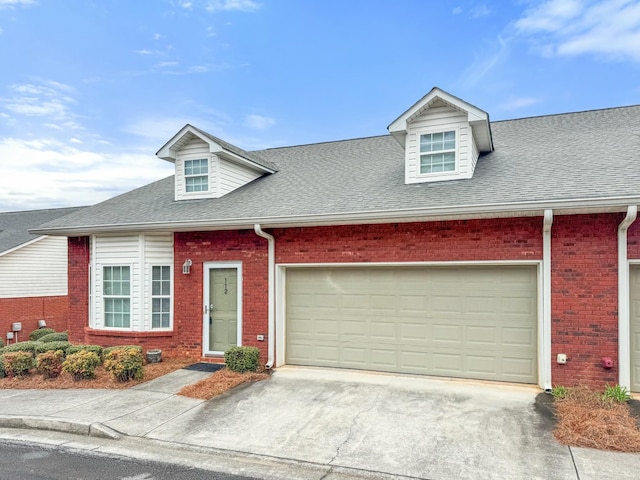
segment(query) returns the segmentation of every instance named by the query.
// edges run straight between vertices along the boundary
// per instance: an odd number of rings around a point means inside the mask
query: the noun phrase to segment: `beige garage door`
[[[630,271],[630,339],[631,343],[630,347],[631,357],[631,391],[636,392],[640,392],[640,266],[631,266]]]
[[[537,382],[537,323],[536,268],[532,266],[482,266],[478,267],[392,267],[288,268],[286,272],[286,364],[324,366],[530,383]]]

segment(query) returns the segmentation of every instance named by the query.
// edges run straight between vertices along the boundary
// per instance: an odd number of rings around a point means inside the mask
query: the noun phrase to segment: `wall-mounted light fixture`
[[[40,320],[39,319],[37,324],[39,329],[41,328],[45,328],[47,325],[45,320],[43,319]]]
[[[192,265],[193,264],[191,259],[187,259],[184,263],[182,267],[182,273],[185,274],[190,274],[190,268]]]

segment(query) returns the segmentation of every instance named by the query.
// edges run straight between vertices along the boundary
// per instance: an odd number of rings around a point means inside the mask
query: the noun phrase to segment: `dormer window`
[[[420,174],[427,174],[447,172],[456,172],[456,133],[453,129],[452,131],[441,132],[424,134],[420,135]]]
[[[185,192],[204,192],[208,191],[209,178],[208,173],[208,159],[196,159],[192,160],[184,160]]]

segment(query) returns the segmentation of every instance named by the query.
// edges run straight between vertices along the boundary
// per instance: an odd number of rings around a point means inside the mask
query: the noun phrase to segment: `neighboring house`
[[[554,385],[619,383],[640,393],[640,222],[635,222],[640,195],[640,105],[490,123],[488,113],[436,87],[389,125],[390,135],[247,152],[187,124],[156,155],[175,164],[175,175],[41,226],[38,234],[69,236],[70,332],[75,341],[108,344],[134,344],[216,360],[232,345],[257,345],[269,367],[286,364],[338,367],[535,384],[547,389]]]
[[[38,320],[45,320],[48,326],[62,331],[67,328],[68,303],[67,242],[66,238],[30,234],[29,230],[37,226],[77,211],[81,208],[61,208],[54,209],[0,213],[0,336],[6,344],[6,332],[12,332],[13,323],[22,323],[22,331],[15,334],[13,340],[27,340],[27,334],[38,327]]]

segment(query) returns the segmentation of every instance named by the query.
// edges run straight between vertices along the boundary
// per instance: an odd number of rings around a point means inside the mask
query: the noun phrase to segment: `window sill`
[[[174,333],[173,331],[135,331],[129,330],[125,331],[119,330],[110,330],[94,329],[86,326],[84,329],[85,334],[96,336],[123,337],[149,338],[166,337],[173,337]]]

